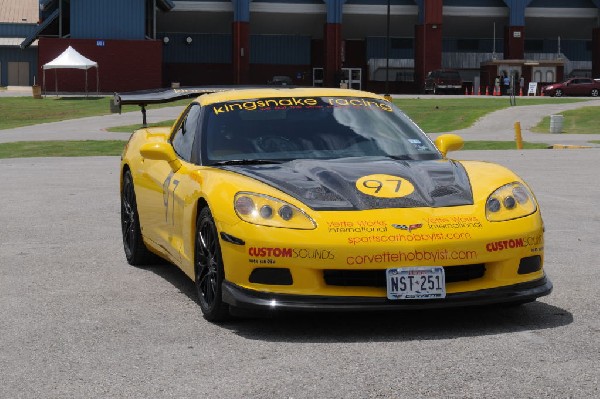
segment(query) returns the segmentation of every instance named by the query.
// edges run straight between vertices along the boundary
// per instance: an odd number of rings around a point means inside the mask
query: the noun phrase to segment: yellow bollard
[[[517,149],[523,149],[523,142],[521,132],[521,127],[520,122],[516,121],[514,125],[515,133],[515,137],[516,145]]]

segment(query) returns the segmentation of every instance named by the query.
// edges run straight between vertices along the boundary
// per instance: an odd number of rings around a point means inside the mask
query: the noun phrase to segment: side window
[[[187,114],[184,117],[184,119],[179,128],[173,136],[172,141],[173,146],[177,154],[183,159],[190,162],[192,153],[192,149],[200,115],[201,107],[197,104],[192,104],[188,110]]]

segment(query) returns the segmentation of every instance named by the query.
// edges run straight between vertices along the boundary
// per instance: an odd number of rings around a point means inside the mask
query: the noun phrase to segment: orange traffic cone
[[[523,90],[524,89],[520,88],[519,96],[521,96],[522,98],[523,94]]]
[[[478,87],[478,91],[477,95],[480,96],[481,94],[481,86]]]
[[[486,88],[485,95],[488,96],[489,96],[489,86],[486,86]]]
[[[467,95],[469,95],[468,91],[468,87],[465,87],[465,95],[469,96]]]

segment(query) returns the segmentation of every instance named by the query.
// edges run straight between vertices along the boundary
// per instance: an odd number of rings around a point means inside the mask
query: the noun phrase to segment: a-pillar
[[[250,4],[251,0],[231,0],[233,7],[232,40],[232,52],[233,84],[243,84],[247,83],[249,78],[250,40],[249,28],[250,8]]]
[[[324,86],[329,87],[338,86],[342,67],[342,48],[343,44],[342,35],[342,24],[343,6],[346,0],[325,0],[327,15],[326,20],[326,24],[324,28],[324,58],[325,62],[324,67]]]
[[[415,26],[415,52],[414,56],[415,74],[415,81],[420,89],[424,89],[424,83],[427,72],[441,68],[442,60],[442,34],[443,4],[442,0],[416,0],[419,12],[419,24]]]
[[[506,26],[504,36],[504,59],[524,59],[525,27],[525,10],[532,0],[503,0],[509,9],[509,24]]]

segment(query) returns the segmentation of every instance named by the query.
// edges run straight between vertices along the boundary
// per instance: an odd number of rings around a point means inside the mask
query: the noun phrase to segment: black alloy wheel
[[[198,296],[199,304],[205,318],[209,321],[216,322],[228,319],[230,315],[228,305],[222,301],[222,283],[224,279],[224,270],[217,230],[211,213],[207,206],[201,210],[197,220],[196,231],[195,254],[195,283]]]
[[[147,249],[143,241],[140,225],[134,188],[133,179],[129,170],[124,173],[121,194],[121,220],[123,244],[125,254],[128,263],[135,266],[147,264],[150,262],[153,256]]]

